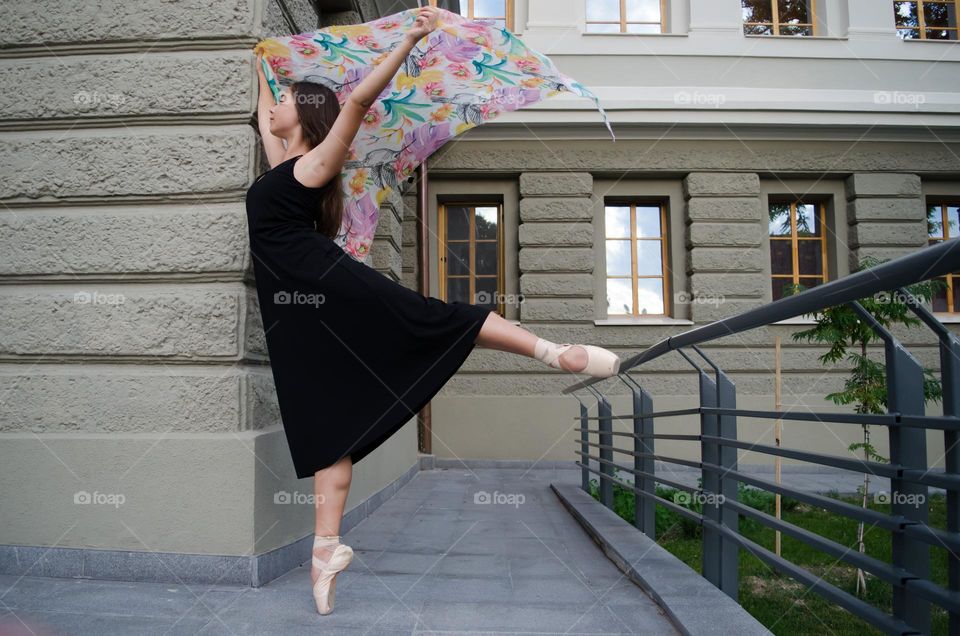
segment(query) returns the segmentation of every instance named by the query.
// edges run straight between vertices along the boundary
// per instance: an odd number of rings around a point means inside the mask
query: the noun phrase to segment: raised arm
[[[270,166],[274,167],[281,162],[286,150],[282,139],[273,135],[270,131],[269,110],[275,102],[264,72],[262,62],[262,55],[259,55],[256,62],[259,80],[258,111],[258,126],[267,159]]]
[[[416,21],[406,33],[403,40],[354,89],[341,107],[340,113],[323,141],[297,161],[295,168],[303,171],[295,177],[308,187],[320,187],[341,173],[347,154],[364,116],[395,75],[403,62],[417,42],[435,28],[439,12],[434,6],[420,7]]]

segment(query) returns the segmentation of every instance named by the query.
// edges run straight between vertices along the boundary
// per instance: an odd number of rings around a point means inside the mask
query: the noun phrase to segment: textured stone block
[[[734,196],[759,195],[760,190],[759,175],[755,173],[696,172],[688,174],[683,180],[683,190],[685,198],[701,196]]]
[[[687,263],[688,273],[733,271],[744,272],[760,272],[770,260],[770,255],[759,247],[732,248],[724,247],[700,247],[696,249],[687,251]]]
[[[531,271],[576,271],[593,272],[595,258],[593,249],[589,248],[529,247],[521,247],[519,255],[519,268],[521,273]]]
[[[520,292],[526,296],[551,295],[576,296],[591,296],[594,291],[594,282],[592,274],[562,274],[529,272],[520,276]]]
[[[919,198],[921,194],[921,178],[915,174],[893,173],[856,173],[851,175],[846,179],[845,184],[848,199],[867,196],[898,197]]]
[[[520,196],[589,196],[592,192],[593,178],[590,173],[582,172],[525,172],[520,175],[519,182]]]
[[[542,223],[522,223],[519,227],[519,241],[521,245],[544,245],[593,246],[593,224],[587,223]]]
[[[593,210],[596,204],[592,199],[581,197],[548,197],[544,198],[522,198],[519,203],[520,217],[521,222],[548,220],[574,220],[591,221],[593,217]]]
[[[714,246],[718,247],[741,246],[751,247],[760,245],[764,227],[757,223],[716,223],[698,222],[690,225],[688,229],[688,246],[695,250],[704,247]]]
[[[714,198],[710,197],[696,197],[688,200],[686,210],[686,220],[691,221],[759,221],[763,215],[759,197],[737,197]]]
[[[876,245],[901,247],[913,245],[919,248],[927,244],[927,231],[925,223],[857,223],[851,226],[849,232],[850,245],[859,247]]]
[[[559,320],[566,321],[586,321],[595,319],[595,308],[593,299],[541,298],[526,298],[520,307],[520,318],[522,322],[531,321]]]

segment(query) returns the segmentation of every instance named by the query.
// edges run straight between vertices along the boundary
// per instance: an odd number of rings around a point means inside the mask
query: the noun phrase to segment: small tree
[[[792,334],[794,340],[828,344],[828,351],[817,358],[824,363],[835,363],[846,358],[853,366],[842,391],[828,394],[826,398],[837,404],[853,404],[857,413],[881,414],[887,412],[886,364],[869,359],[867,353],[869,343],[881,340],[870,326],[861,322],[858,314],[847,304],[830,307],[815,313],[816,325],[809,329]],[[910,327],[920,324],[919,320],[911,316],[909,307],[894,293],[886,291],[857,301],[884,327],[900,324]],[[880,456],[871,442],[869,425],[864,424],[862,441],[849,445],[848,450],[852,453],[862,451],[864,461],[889,462],[887,458]],[[927,302],[945,283],[935,279],[917,283],[906,288],[920,303]],[[924,399],[939,402],[942,396],[942,386],[931,369],[924,368]],[[863,508],[867,508],[871,476],[865,471],[863,485],[858,488]],[[887,261],[867,256],[861,262],[855,271],[862,271]],[[866,583],[864,572],[858,568],[856,591],[865,593]],[[858,549],[862,554],[865,550],[863,521],[857,531]],[[806,288],[800,284],[785,287],[784,296],[800,293]],[[847,354],[848,347],[858,349]]]

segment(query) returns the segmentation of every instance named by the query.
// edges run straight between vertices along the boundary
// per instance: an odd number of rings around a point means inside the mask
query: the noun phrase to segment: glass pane
[[[822,248],[822,240],[798,240],[798,266],[800,275],[822,275],[823,271]]]
[[[469,238],[469,208],[462,206],[446,206],[447,222],[447,239],[453,240]]]
[[[936,204],[927,206],[927,219],[928,237],[941,238],[943,237],[943,224],[941,206],[942,205]]]
[[[629,206],[605,206],[605,232],[607,238],[621,237],[630,238],[630,210]]]
[[[771,238],[770,242],[771,258],[771,274],[792,274],[792,241],[784,239],[775,239]]]
[[[898,36],[902,39],[920,39],[919,30],[915,29],[898,29],[897,32]]]
[[[923,2],[923,8],[925,24],[930,27],[956,27],[955,2]]]
[[[662,275],[662,242],[659,240],[637,240],[637,273],[639,276],[652,275]]]
[[[606,240],[606,274],[612,276],[617,276],[621,275],[628,276],[632,274],[631,267],[630,240],[618,239]]]
[[[772,35],[773,31],[771,26],[759,25],[744,25],[744,33],[747,35]]]
[[[772,278],[772,301],[780,300],[783,296],[785,286],[786,288],[793,284],[791,278]]]
[[[957,40],[957,32],[953,29],[940,29],[938,30],[926,30],[926,38],[934,40]]]
[[[947,281],[946,277],[941,277],[933,280],[941,281],[943,285],[938,285],[934,287],[934,293],[932,299],[932,307],[935,312],[947,312]]]
[[[474,0],[474,17],[504,17],[506,13],[505,4],[505,0]],[[468,3],[464,0],[461,0],[461,6],[465,5]]]
[[[960,312],[960,296],[955,289],[953,296],[953,305],[954,303],[953,312]],[[954,278],[955,281],[959,279]]]
[[[630,22],[660,22],[660,0],[626,0],[626,20]]]
[[[469,291],[469,278],[447,278],[447,302],[459,301],[460,302],[471,303]]]
[[[663,283],[662,279],[657,279],[649,278],[647,279],[638,279],[638,312],[640,315],[647,314],[664,314],[663,289]]]
[[[586,32],[605,33],[620,33],[620,27],[619,23],[613,24],[604,24],[586,23]]]
[[[791,231],[790,208],[789,204],[775,203],[771,203],[769,211],[769,236],[791,236]]]
[[[797,230],[798,236],[821,236],[821,230],[819,222],[819,216],[816,204],[803,204],[797,203]]]
[[[772,22],[772,4],[771,0],[741,0],[743,22]]]
[[[630,33],[661,33],[661,26],[658,24],[628,24],[626,26],[626,31]]]
[[[475,292],[473,303],[479,305],[495,310],[499,310],[499,301],[500,299],[497,288],[497,277],[475,277]]]
[[[659,207],[646,207],[636,206],[637,238],[652,237],[661,237],[661,226],[660,224],[661,212]]]
[[[494,242],[476,242],[475,247],[476,265],[474,271],[475,275],[490,275],[497,274],[498,270],[498,243]]]
[[[780,25],[779,30],[779,35],[792,36],[813,36],[813,31],[812,26],[792,25]]]
[[[894,2],[895,22],[896,26],[900,27],[904,26],[911,27],[918,26],[919,23],[917,7],[917,2],[911,1],[909,2]]]
[[[447,244],[447,271],[448,275],[464,275],[470,273],[469,252],[469,242],[456,242]]]
[[[822,279],[817,278],[805,277],[800,277],[799,280],[799,284],[804,286],[806,289],[810,289],[823,283]]]
[[[960,206],[952,205],[947,205],[948,231],[947,237],[954,238],[960,236]]]
[[[631,279],[613,279],[607,278],[607,315],[632,314],[633,305],[631,283]]]
[[[778,19],[781,24],[811,24],[813,20],[813,15],[810,5],[810,0],[778,0]]]
[[[586,21],[620,21],[620,5],[619,0],[586,0]]]
[[[498,207],[475,207],[475,225],[476,239],[498,239]]]

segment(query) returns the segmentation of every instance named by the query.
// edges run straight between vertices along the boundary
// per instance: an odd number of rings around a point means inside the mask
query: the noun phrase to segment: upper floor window
[[[960,236],[960,200],[954,199],[928,203],[927,212],[928,244],[933,244]],[[960,272],[946,274],[938,279],[946,284],[935,289],[932,301],[933,312],[954,313],[960,312],[960,289],[955,288],[955,283],[960,283]]]
[[[772,284],[772,300],[776,301],[783,297],[785,288],[790,285],[800,285],[808,289],[826,282],[827,262],[825,223],[825,207],[823,203],[792,200],[771,201],[769,208],[769,230]]]
[[[663,0],[586,0],[586,31],[598,33],[662,33]]]
[[[816,35],[816,17],[814,0],[741,0],[744,35],[771,35],[812,36]]]
[[[471,19],[491,20],[500,27],[513,31],[513,0],[460,0],[460,14]]]
[[[894,0],[894,6],[895,22],[898,34],[902,39],[918,39],[957,40],[957,14],[958,4],[957,0],[924,0],[904,1]]]
[[[666,231],[666,207],[661,204],[646,204],[627,202],[605,205],[605,238],[607,316],[665,316],[669,308],[665,300],[669,295],[669,285]]]
[[[445,203],[439,207],[438,233],[440,242],[439,271],[441,299],[448,302],[457,301],[489,307],[504,316],[503,221],[502,205],[497,202],[485,204],[467,204]]]

